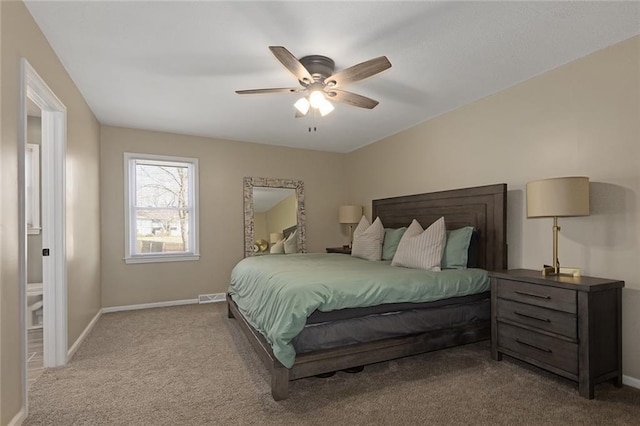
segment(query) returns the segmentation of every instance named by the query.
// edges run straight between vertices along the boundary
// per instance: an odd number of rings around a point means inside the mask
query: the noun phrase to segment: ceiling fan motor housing
[[[316,81],[320,80],[321,81],[330,76],[334,73],[335,65],[334,61],[330,58],[325,56],[319,55],[311,55],[303,57],[299,60],[301,64],[305,67]]]

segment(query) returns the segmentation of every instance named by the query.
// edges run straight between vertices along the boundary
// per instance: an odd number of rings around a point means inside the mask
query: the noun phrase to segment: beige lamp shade
[[[562,177],[534,181],[527,183],[526,187],[527,207],[527,217],[531,218],[540,217],[554,217],[587,216],[590,214],[589,207],[589,177]]]
[[[345,206],[340,206],[339,211],[339,223],[344,224],[354,224],[359,222],[362,216],[362,210],[363,212],[362,206],[354,205],[343,205]]]
[[[283,233],[270,233],[270,243],[272,244],[276,243],[282,239],[283,239]]]

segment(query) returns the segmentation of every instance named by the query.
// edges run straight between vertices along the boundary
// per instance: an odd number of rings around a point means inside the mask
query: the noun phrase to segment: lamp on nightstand
[[[352,245],[353,225],[359,223],[362,216],[362,206],[354,205],[345,205],[339,207],[339,223],[344,224],[348,224],[349,230],[349,247],[353,246]]]
[[[283,239],[283,233],[277,232],[275,233],[270,233],[270,243],[273,244],[274,244]]]
[[[558,217],[589,216],[589,177],[561,177],[528,182],[526,186],[527,208],[527,218],[553,217],[554,221],[553,230],[553,266],[545,265],[542,271],[542,275],[557,275],[564,274],[576,276],[580,276],[580,270],[576,268],[561,268],[558,259],[558,233],[561,229],[558,225]]]

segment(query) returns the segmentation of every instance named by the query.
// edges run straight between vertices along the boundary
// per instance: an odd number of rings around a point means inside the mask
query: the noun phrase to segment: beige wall
[[[271,233],[282,232],[282,230],[297,224],[297,199],[295,193],[294,194],[284,199],[278,203],[266,213],[267,236],[269,237]],[[269,238],[265,239],[269,242]]]
[[[37,116],[27,115],[27,141],[28,143],[40,145],[42,137],[41,124],[41,117]],[[28,103],[35,105],[29,99]]]
[[[243,177],[265,177],[299,179],[304,181],[305,191],[308,252],[323,251],[325,247],[334,246],[343,238],[336,218],[338,206],[347,201],[344,170],[345,155],[163,133],[102,126],[101,143],[102,251],[102,299],[104,307],[197,298],[198,294],[219,293],[227,290],[231,268],[243,257]],[[136,152],[199,158],[200,198],[200,249],[201,257],[199,261],[143,264],[124,264],[124,210],[123,152]]]
[[[563,265],[581,267],[584,274],[626,280],[626,287],[623,292],[623,356],[624,374],[640,379],[640,341],[637,337],[640,318],[640,36],[629,40],[576,61],[349,154],[347,164],[349,191],[352,201],[366,206],[370,213],[370,199],[504,182],[508,184],[508,223],[509,267],[539,268],[542,264],[551,262],[552,232],[551,219],[526,219],[524,185],[531,180],[556,176],[585,175],[591,179],[591,217],[560,219],[559,259]]]
[[[18,132],[20,96],[20,58],[25,57],[67,108],[67,196],[68,328],[68,342],[71,346],[100,308],[99,206],[98,183],[99,125],[92,113],[22,2],[1,1],[0,6],[1,14],[1,104],[0,181],[1,185],[0,234],[0,274],[2,286],[0,290],[0,383],[0,424],[5,425],[19,412],[22,406],[20,314],[18,201]]]
[[[266,240],[264,241],[269,241],[269,237],[267,229],[267,212],[254,212],[254,241],[261,239]]]

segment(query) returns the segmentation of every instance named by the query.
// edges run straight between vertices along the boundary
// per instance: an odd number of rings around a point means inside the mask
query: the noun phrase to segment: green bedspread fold
[[[239,262],[232,271],[229,292],[246,320],[265,337],[271,346],[275,356],[285,367],[290,368],[295,360],[295,351],[291,343],[292,339],[303,330],[307,317],[317,309],[325,312],[339,309],[372,306],[386,303],[425,302],[468,295],[488,291],[490,287],[489,279],[486,271],[480,269],[448,270],[437,272],[391,266],[388,262],[373,262],[341,254],[294,254],[248,257]]]

